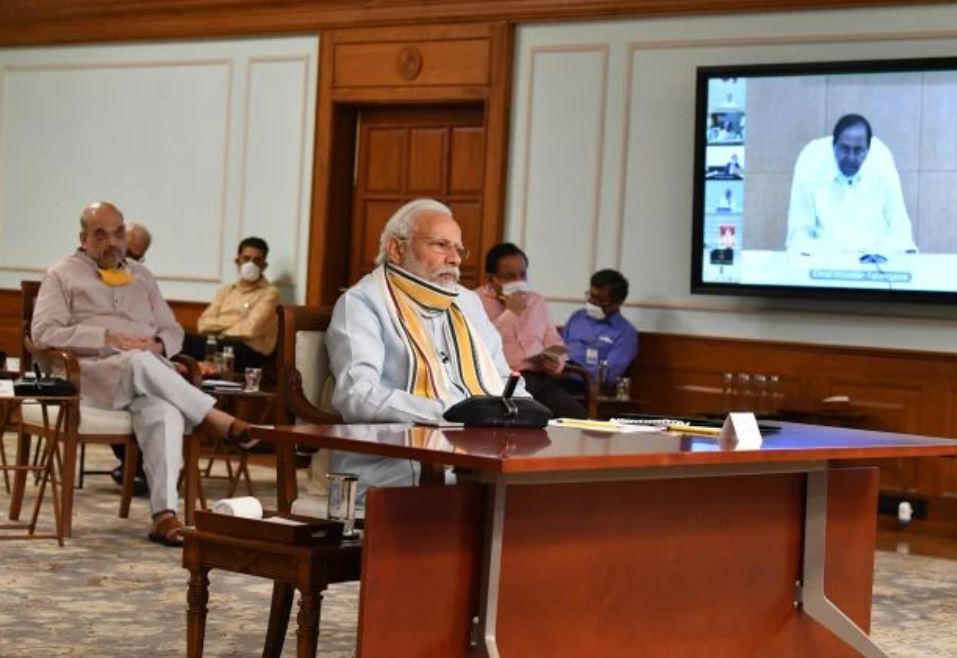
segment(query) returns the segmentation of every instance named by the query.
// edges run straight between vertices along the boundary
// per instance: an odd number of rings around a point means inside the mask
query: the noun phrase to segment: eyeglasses
[[[462,245],[454,243],[448,240],[439,238],[435,238],[424,236],[414,236],[410,238],[401,238],[405,241],[413,239],[417,239],[425,241],[429,248],[438,253],[449,255],[456,253],[462,261],[466,261],[470,254],[469,250]]]

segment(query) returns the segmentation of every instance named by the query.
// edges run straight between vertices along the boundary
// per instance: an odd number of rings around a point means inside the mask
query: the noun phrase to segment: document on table
[[[656,433],[662,431],[662,428],[653,426],[637,425],[627,425],[611,421],[605,421],[565,418],[559,418],[548,421],[550,426],[566,427],[594,431],[617,433]]]

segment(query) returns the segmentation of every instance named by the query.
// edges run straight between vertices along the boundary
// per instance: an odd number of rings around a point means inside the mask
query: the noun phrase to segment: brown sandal
[[[250,425],[244,421],[235,418],[230,425],[228,430],[227,437],[231,440],[240,448],[244,450],[249,450],[260,442],[259,439],[251,437]]]
[[[181,530],[183,526],[181,522],[177,519],[175,515],[171,515],[157,521],[148,535],[149,540],[166,546],[175,547],[182,547],[183,541]]]

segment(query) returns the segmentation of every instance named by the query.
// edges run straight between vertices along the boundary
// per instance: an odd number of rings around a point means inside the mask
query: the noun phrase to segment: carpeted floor
[[[0,658],[49,658],[61,656],[111,657],[136,656],[185,656],[185,603],[187,574],[180,564],[181,552],[145,541],[148,514],[145,499],[135,498],[130,520],[117,519],[118,489],[107,476],[89,477],[86,488],[77,492],[74,536],[62,549],[53,541],[0,541]],[[877,552],[872,635],[891,656],[901,658],[940,658],[957,656],[957,562],[888,552]],[[271,591],[271,582],[214,571],[211,575],[210,607],[205,656],[260,656]],[[331,587],[323,603],[319,656],[330,658],[353,656],[357,607],[357,584]],[[261,498],[270,503],[271,469],[252,467]],[[91,456],[100,467],[113,464],[108,448]],[[295,655],[295,640],[292,627],[286,642],[285,655]],[[9,499],[0,487],[0,509],[6,510]],[[223,493],[216,483],[210,484],[212,499]],[[53,514],[48,504],[43,511],[48,520]]]

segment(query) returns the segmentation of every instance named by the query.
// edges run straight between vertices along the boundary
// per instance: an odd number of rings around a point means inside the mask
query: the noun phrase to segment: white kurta
[[[912,227],[904,201],[900,179],[891,153],[887,146],[876,137],[872,138],[869,152],[857,174],[850,178],[843,175],[837,166],[830,136],[811,141],[803,148],[796,161],[792,183],[788,216],[787,251],[794,253],[816,254],[843,253],[866,253],[888,255],[917,250],[912,233]]]
[[[182,460],[183,433],[202,421],[214,404],[214,399],[194,387],[176,373],[167,360],[147,351],[133,350],[114,353],[106,347],[106,331],[158,338],[163,342],[167,356],[177,354],[182,347],[183,331],[161,294],[151,273],[141,263],[126,261],[134,280],[126,286],[110,287],[101,281],[94,262],[82,250],[51,267],[44,277],[35,306],[31,334],[38,346],[67,349],[77,354],[80,367],[82,404],[107,409],[126,409],[131,413],[133,428],[142,451],[144,468],[150,486],[152,511],[176,510],[178,504],[177,481]]]
[[[109,409],[114,407],[114,396],[122,378],[128,369],[132,352],[110,354],[106,346],[106,331],[159,338],[164,343],[166,355],[171,356],[181,351],[184,332],[160,292],[154,278],[146,267],[132,260],[126,261],[134,280],[127,286],[109,287],[101,281],[94,261],[80,250],[48,269],[43,279],[34,310],[31,332],[32,339],[40,346],[67,349],[78,355],[81,371],[82,404]]]
[[[438,422],[446,409],[470,395],[447,361],[446,368],[451,383],[449,399],[437,400],[414,395],[406,390],[410,364],[405,345],[395,330],[379,284],[372,275],[367,275],[340,297],[334,309],[326,340],[331,369],[336,381],[332,404],[348,423],[405,422]],[[415,483],[419,465],[407,461],[333,452],[330,464],[333,471],[357,473],[360,479],[360,497],[364,496],[365,486],[408,486]],[[458,296],[456,302],[491,355],[501,379],[507,378],[510,370],[502,352],[500,335],[489,320],[479,297],[472,291],[457,285]],[[445,340],[445,314],[432,317],[423,315],[423,324],[432,336],[434,348],[443,362],[450,349]],[[520,383],[515,395],[527,395]]]

